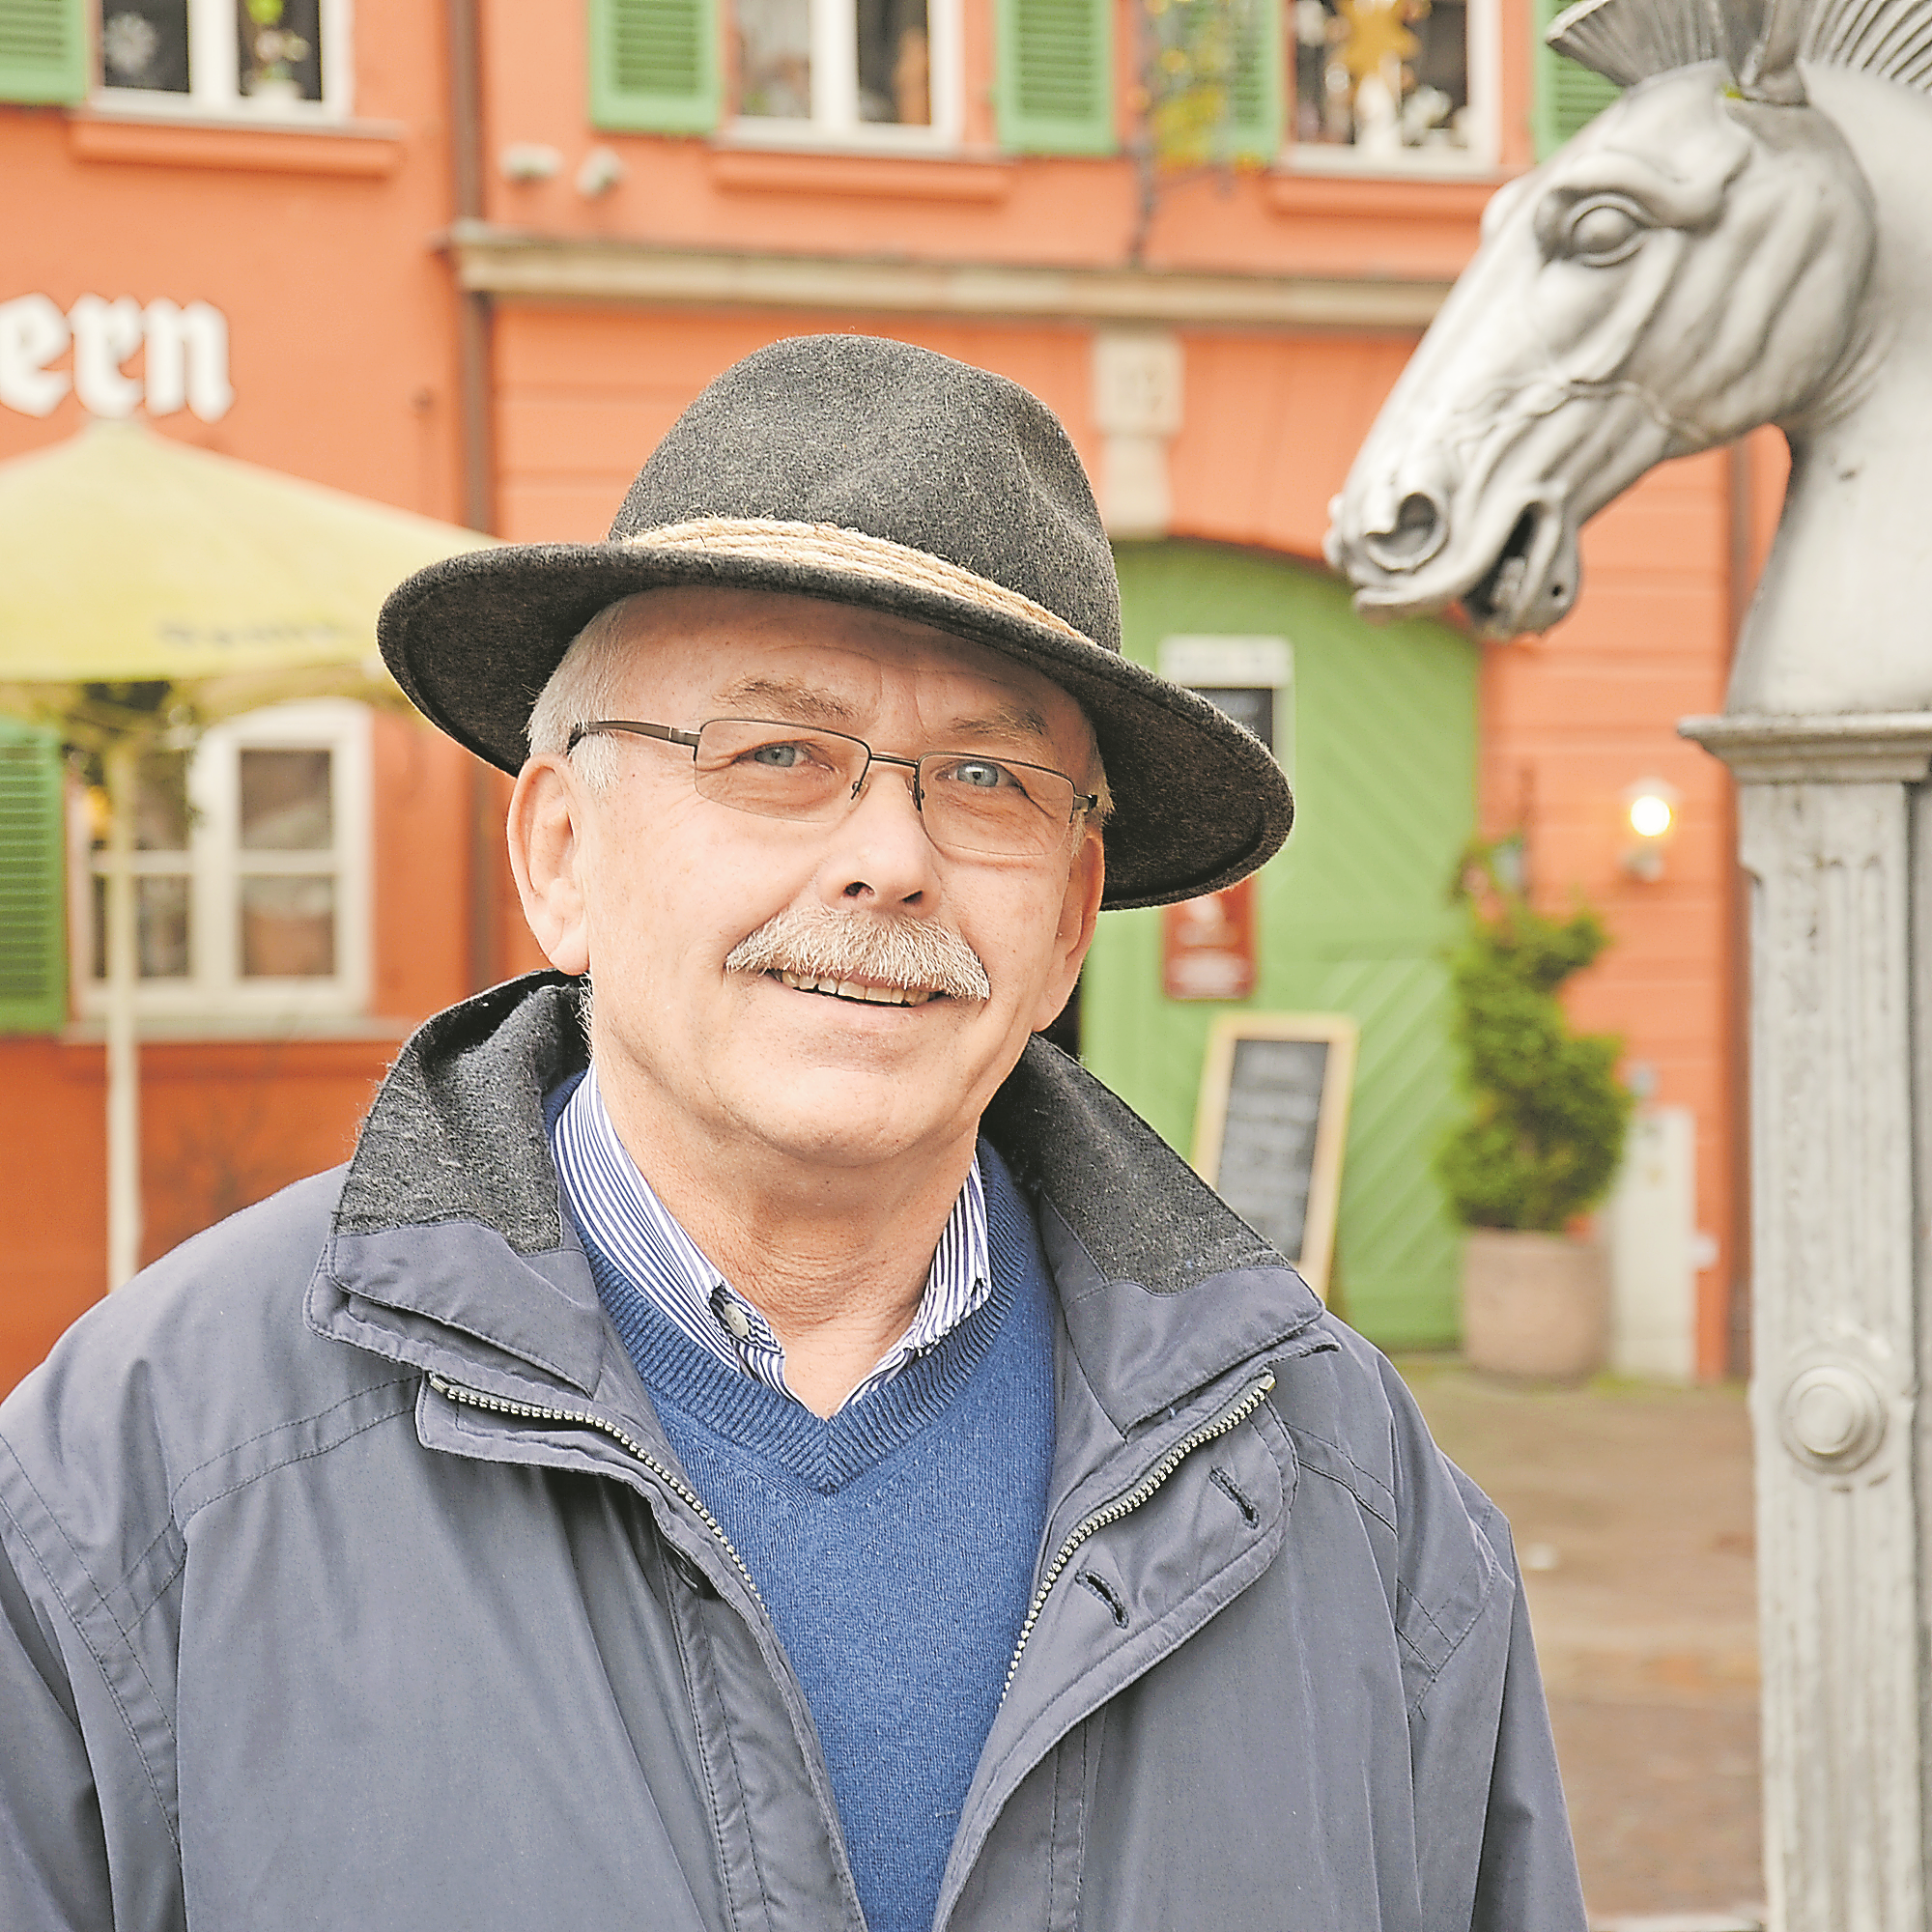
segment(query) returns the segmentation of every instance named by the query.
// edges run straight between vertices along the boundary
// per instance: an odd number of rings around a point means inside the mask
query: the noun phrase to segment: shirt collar
[[[658,1198],[621,1143],[605,1108],[594,1064],[550,1126],[553,1151],[566,1201],[582,1232],[688,1339],[722,1362],[787,1395],[782,1346],[758,1308],[727,1283]],[[847,1406],[884,1383],[930,1350],[983,1304],[991,1289],[985,1200],[977,1152],[940,1238],[920,1305],[908,1329],[845,1400]]]

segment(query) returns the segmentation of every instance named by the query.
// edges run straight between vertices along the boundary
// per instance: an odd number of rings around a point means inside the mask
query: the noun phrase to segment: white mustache
[[[725,958],[725,970],[753,976],[784,971],[806,980],[862,980],[906,990],[943,993],[963,1000],[985,1001],[991,997],[990,980],[980,958],[964,941],[935,923],[898,914],[841,914],[825,907],[800,907],[781,912],[739,943]]]

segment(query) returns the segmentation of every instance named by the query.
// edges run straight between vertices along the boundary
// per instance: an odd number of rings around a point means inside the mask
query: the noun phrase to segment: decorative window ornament
[[[185,91],[186,52],[185,30],[171,50],[179,53],[180,78],[164,77],[161,71],[162,32],[149,16],[124,10],[102,20],[100,43],[105,82],[109,85],[132,87],[158,87]]]
[[[1350,150],[1363,160],[1401,164],[1427,157],[1441,160],[1477,154],[1486,145],[1472,110],[1471,0],[1292,0],[1296,77],[1293,139],[1301,149]]]

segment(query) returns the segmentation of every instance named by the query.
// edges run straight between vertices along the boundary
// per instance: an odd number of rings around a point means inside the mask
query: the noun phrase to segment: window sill
[[[69,151],[79,159],[96,161],[279,173],[323,174],[363,178],[386,178],[400,167],[404,144],[402,124],[383,122],[263,122],[255,117],[207,118],[94,109],[76,109],[68,116]]]
[[[1492,176],[1496,171],[1495,161],[1484,155],[1453,147],[1405,148],[1398,156],[1371,155],[1350,145],[1290,141],[1281,150],[1280,164],[1293,170],[1313,175],[1434,180],[1466,180]]]
[[[143,1014],[137,1020],[137,1034],[141,1044],[304,1041],[392,1042],[408,1037],[416,1021],[354,1014],[274,1014],[210,1010],[202,1013],[185,1012]],[[57,1037],[64,1046],[100,1046],[106,1041],[106,1026],[103,1018],[84,1015],[70,1021]]]
[[[714,147],[710,156],[711,179],[719,188],[743,192],[847,195],[860,197],[990,204],[1004,202],[1011,193],[1018,170],[1013,162],[971,160],[936,156],[821,151],[808,148],[781,150],[760,147]]]
[[[943,159],[957,155],[961,144],[956,128],[949,122],[921,124],[857,123],[842,126],[778,117],[735,116],[723,122],[716,134],[717,145],[738,149],[850,156]]]
[[[1350,215],[1459,220],[1478,218],[1493,192],[1516,172],[1492,168],[1476,176],[1437,174],[1397,174],[1364,169],[1301,171],[1285,164],[1265,176],[1264,197],[1273,213],[1288,215]]]

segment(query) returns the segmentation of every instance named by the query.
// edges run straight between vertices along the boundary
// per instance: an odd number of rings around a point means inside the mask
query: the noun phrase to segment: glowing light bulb
[[[1663,837],[1671,828],[1674,815],[1672,805],[1665,797],[1653,793],[1645,793],[1633,799],[1629,808],[1629,821],[1632,829],[1639,838],[1656,838]]]
[[[1681,797],[1676,787],[1662,778],[1651,776],[1638,779],[1621,794],[1627,824],[1633,838],[1620,856],[1619,864],[1630,876],[1648,885],[1664,876],[1666,849],[1676,834],[1676,811]]]

